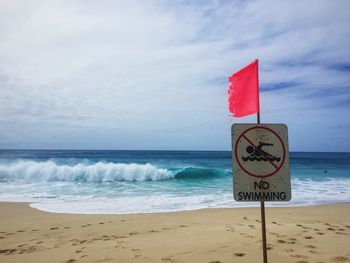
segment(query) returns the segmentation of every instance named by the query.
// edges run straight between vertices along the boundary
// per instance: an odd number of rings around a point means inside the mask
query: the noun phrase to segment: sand
[[[80,215],[48,213],[36,210],[23,203],[0,203],[0,262],[71,262],[159,262],[163,263],[176,262],[216,262],[262,262],[260,212],[259,208],[209,209],[185,212],[150,214],[120,215]],[[267,233],[269,262],[293,262],[297,263],[318,262],[350,262],[350,204],[338,204],[311,207],[267,208]]]

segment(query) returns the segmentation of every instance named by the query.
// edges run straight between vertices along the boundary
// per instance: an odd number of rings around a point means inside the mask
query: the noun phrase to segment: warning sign
[[[234,124],[232,127],[232,141],[233,163],[233,181],[234,199],[237,201],[289,201],[291,198],[291,194],[288,147],[288,137],[287,126],[283,124]]]

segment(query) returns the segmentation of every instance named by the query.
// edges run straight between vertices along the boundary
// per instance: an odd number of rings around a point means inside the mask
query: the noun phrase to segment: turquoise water
[[[54,212],[83,213],[131,213],[176,211],[198,209],[212,207],[227,207],[256,206],[256,203],[234,202],[232,195],[232,169],[231,152],[171,151],[109,151],[25,150],[0,150],[0,201],[26,201],[33,202],[32,206],[44,210]],[[350,153],[291,153],[292,200],[288,202],[267,203],[274,206],[307,205],[346,202],[350,202]]]

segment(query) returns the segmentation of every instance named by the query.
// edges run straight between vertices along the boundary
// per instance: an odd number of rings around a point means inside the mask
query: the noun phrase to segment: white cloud
[[[0,134],[0,147],[59,148],[200,149],[230,149],[230,131],[226,100],[226,77],[255,58],[260,58],[260,77],[262,86],[273,87],[282,83],[295,83],[293,87],[263,92],[262,97],[263,118],[272,122],[287,122],[293,132],[292,150],[329,150],[318,143],[319,138],[312,135],[317,131],[329,129],[348,121],[344,118],[349,112],[349,72],[336,69],[337,65],[350,66],[349,31],[350,4],[346,1],[209,1],[204,3],[168,1],[32,1],[0,1]],[[346,150],[350,145],[349,138],[345,142],[331,145],[332,150]],[[332,129],[337,138],[344,138],[350,128]],[[306,137],[301,143],[297,139]],[[253,121],[254,117],[244,119]]]

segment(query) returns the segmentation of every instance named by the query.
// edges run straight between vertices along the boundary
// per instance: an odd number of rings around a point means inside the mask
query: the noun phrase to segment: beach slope
[[[104,262],[159,262],[163,263],[176,262],[245,262],[262,262],[260,219],[260,208],[209,209],[185,212],[150,214],[120,215],[80,215],[48,213],[36,210],[23,203],[0,203],[0,262]],[[302,263],[315,262],[350,262],[350,204],[345,204],[305,207],[267,208],[267,221],[268,255],[270,262]]]

